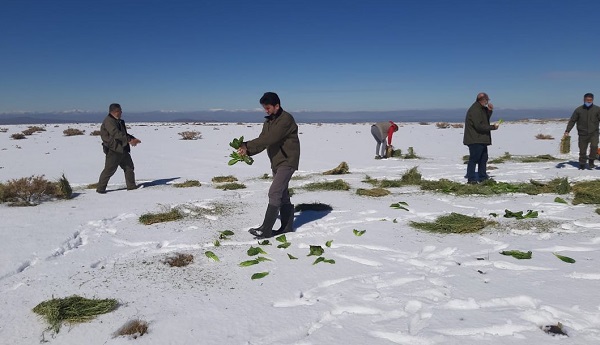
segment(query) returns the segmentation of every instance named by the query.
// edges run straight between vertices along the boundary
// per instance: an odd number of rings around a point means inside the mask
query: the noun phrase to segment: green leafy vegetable
[[[394,203],[390,205],[391,208],[404,210],[406,211],[410,211],[404,206],[408,206],[408,203],[404,202],[397,202],[399,203]]]
[[[269,274],[269,272],[259,272],[261,273],[256,273],[251,276],[251,278],[252,280],[259,279],[263,278]]]
[[[247,252],[248,256],[254,256],[260,254],[267,254],[263,249],[259,247],[255,247],[251,246],[248,250]]]
[[[285,243],[287,242],[286,236],[283,234],[279,236],[274,239],[278,241],[278,242]]]
[[[313,262],[313,266],[314,265],[318,263],[323,262],[331,264],[335,264],[335,260],[331,259],[325,259],[324,257],[320,256]]]
[[[271,245],[270,241],[265,239],[266,240],[260,241],[257,243],[260,245]]]
[[[233,236],[234,234],[234,232],[229,230],[224,230],[226,231],[220,231],[219,239],[225,240],[229,239],[229,236]]]
[[[503,255],[511,256],[517,259],[531,259],[532,255],[532,251],[524,252],[516,250],[511,250],[509,251],[503,251],[499,253]]]
[[[559,203],[567,204],[567,201],[559,197],[556,197],[554,200],[554,202]]]
[[[239,264],[239,266],[244,267],[246,267],[254,265],[259,264],[259,261],[255,259],[254,260],[250,260],[244,261]]]
[[[528,218],[537,218],[538,216],[538,211],[527,210],[527,212],[524,216],[523,211],[513,212],[507,209],[505,211],[504,217],[507,218],[525,219]]]
[[[273,261],[265,257],[260,257],[260,256],[255,259],[259,262],[268,261]]]
[[[219,240],[215,240],[214,242],[214,246],[216,247],[219,247],[221,245]]]
[[[361,236],[367,231],[365,230],[360,230],[360,231],[356,229],[353,229],[353,232],[355,235],[360,237]]]
[[[289,247],[291,244],[290,242],[287,242],[280,244],[276,247],[279,248],[284,249]]]
[[[289,254],[287,254],[290,260],[297,260],[298,258],[288,253]]]
[[[553,253],[556,257],[565,262],[570,263],[574,263],[577,261],[569,257],[560,255],[556,253]]]
[[[310,253],[306,256],[321,256],[324,252],[323,248],[320,246],[310,245]]]
[[[218,257],[211,251],[206,251],[205,254],[207,257],[217,262],[219,262],[220,261]]]
[[[231,153],[229,157],[231,158],[228,163],[228,165],[233,165],[237,163],[238,162],[242,161],[248,164],[248,165],[252,165],[254,161],[253,158],[247,155],[241,155],[236,151],[235,151]],[[229,144],[230,146],[236,150],[240,148],[244,141],[243,142],[244,137],[242,136],[238,139],[239,138],[234,138]]]
[[[325,245],[326,245],[326,247],[330,248],[333,241],[334,240],[331,240],[327,241]]]

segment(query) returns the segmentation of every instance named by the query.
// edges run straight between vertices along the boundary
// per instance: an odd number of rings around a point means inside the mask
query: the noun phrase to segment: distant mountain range
[[[356,111],[352,112],[330,111],[290,111],[298,123],[342,123],[392,121],[401,122],[460,122],[464,121],[466,109],[442,109],[438,110],[409,110],[387,111]],[[130,112],[124,113],[123,118],[127,122],[243,122],[262,122],[264,113],[259,111],[243,111],[207,110],[205,111],[177,112],[154,111],[150,112]],[[0,125],[17,124],[86,123],[100,123],[107,113],[100,112],[72,111],[70,112],[8,113],[0,114]],[[493,119],[515,120],[526,119],[565,119],[570,117],[573,109],[507,109],[495,108]]]

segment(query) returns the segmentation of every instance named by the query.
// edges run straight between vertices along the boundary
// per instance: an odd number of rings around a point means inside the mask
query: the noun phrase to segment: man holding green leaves
[[[269,238],[293,230],[294,207],[291,203],[288,188],[289,182],[294,172],[298,169],[300,154],[300,144],[298,136],[298,127],[292,115],[282,109],[278,95],[273,92],[267,92],[261,97],[260,102],[267,115],[261,132],[258,138],[242,143],[237,152],[242,156],[246,155],[252,156],[266,150],[271,163],[271,167],[273,174],[273,180],[268,193],[269,201],[262,225],[257,228],[253,228],[248,231],[257,238]],[[279,213],[281,217],[281,228],[276,231],[272,230]]]

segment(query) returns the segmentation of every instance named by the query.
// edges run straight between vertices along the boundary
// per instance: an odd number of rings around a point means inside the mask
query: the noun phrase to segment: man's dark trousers
[[[102,172],[101,172],[97,188],[97,191],[105,191],[110,178],[114,175],[118,167],[121,167],[124,171],[127,189],[135,189],[136,185],[135,181],[134,166],[131,156],[129,152],[119,153],[112,151],[107,152],[105,162],[105,166]]]

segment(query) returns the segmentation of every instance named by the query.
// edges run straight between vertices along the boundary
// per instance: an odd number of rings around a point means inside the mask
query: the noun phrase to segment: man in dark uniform
[[[597,157],[599,138],[600,108],[593,104],[594,96],[592,93],[586,93],[583,100],[584,104],[576,108],[571,117],[568,123],[564,136],[568,136],[571,129],[577,124],[579,152],[579,169],[581,170],[585,169],[586,159],[588,162],[588,169],[595,169],[594,161]],[[585,154],[589,145],[589,156]]]
[[[469,150],[469,160],[467,166],[467,178],[469,184],[476,184],[484,180],[489,178],[487,174],[488,146],[492,144],[491,137],[491,130],[498,130],[498,124],[491,125],[490,120],[493,110],[493,106],[489,101],[489,96],[485,93],[478,93],[476,100],[468,110],[465,119],[463,144],[468,146]],[[479,168],[475,172],[475,166]]]
[[[134,165],[130,153],[130,145],[135,146],[142,141],[127,133],[125,122],[121,119],[122,113],[121,105],[114,103],[109,106],[109,113],[104,120],[100,128],[103,149],[105,154],[105,166],[100,175],[96,191],[101,194],[106,193],[106,188],[109,180],[120,166],[124,171],[127,190],[132,190],[138,188],[135,182]]]
[[[238,150],[239,155],[255,155],[266,149],[270,161],[273,174],[273,181],[268,192],[269,202],[262,225],[257,228],[250,229],[249,232],[258,238],[268,238],[293,230],[294,207],[291,203],[288,188],[289,182],[294,172],[298,169],[300,154],[300,144],[298,136],[298,127],[292,115],[282,109],[278,95],[272,92],[267,92],[260,98],[260,103],[263,107],[267,115],[261,132],[258,138],[243,143]],[[272,229],[279,213],[281,214],[281,228],[275,232]]]

